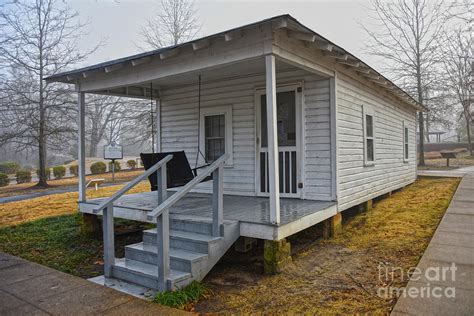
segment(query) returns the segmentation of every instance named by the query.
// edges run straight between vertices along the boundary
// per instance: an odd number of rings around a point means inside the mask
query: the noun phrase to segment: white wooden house
[[[352,54],[306,27],[289,15],[282,15],[185,43],[52,76],[46,80],[75,84],[79,99],[79,131],[80,211],[104,215],[105,259],[105,276],[163,290],[182,286],[205,275],[239,236],[244,236],[277,241],[334,216],[349,208],[412,183],[416,178],[415,118],[420,106],[402,90]],[[204,158],[213,163],[185,186],[168,192],[163,190],[137,194],[125,194],[127,189],[158,169],[158,188],[166,187],[165,160],[109,199],[87,200],[84,179],[84,97],[86,93],[105,94],[156,100],[157,152],[185,151],[191,166],[204,164]],[[126,247],[126,259],[116,259],[113,252],[113,216],[158,223],[157,230],[144,232],[144,242]],[[214,177],[212,182],[200,183],[203,178],[211,173]]]

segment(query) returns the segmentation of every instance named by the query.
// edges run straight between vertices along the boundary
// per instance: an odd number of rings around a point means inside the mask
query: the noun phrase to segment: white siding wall
[[[411,183],[416,179],[415,135],[416,117],[415,110],[388,100],[375,91],[361,85],[357,82],[342,74],[338,74],[336,86],[337,93],[338,149],[338,202],[340,211]],[[374,112],[375,160],[374,166],[364,166],[363,119],[362,106],[370,106]],[[403,162],[403,120],[409,129],[409,162]]]
[[[305,134],[304,141],[305,164],[304,181],[304,197],[308,199],[323,200],[331,200],[331,165],[330,120],[330,104],[329,79],[312,81],[305,81],[305,94],[304,98],[305,102],[304,117]]]
[[[251,195],[255,195],[255,164],[256,154],[255,129],[255,88],[265,86],[265,75],[255,75],[241,78],[222,80],[218,82],[205,83],[205,77],[201,88],[201,108],[205,108],[232,105],[233,121],[233,166],[224,168],[224,189],[226,193]],[[311,199],[330,199],[331,178],[330,157],[329,101],[329,81],[321,78],[299,69],[295,68],[277,73],[277,84],[294,83],[304,82],[303,111],[306,115],[304,122],[304,132],[306,143],[303,149],[307,172],[305,174],[304,197]],[[162,89],[161,94],[161,151],[185,150],[192,168],[194,167],[198,143],[198,131],[197,85],[191,86]],[[202,184],[200,189],[208,189],[210,184]]]

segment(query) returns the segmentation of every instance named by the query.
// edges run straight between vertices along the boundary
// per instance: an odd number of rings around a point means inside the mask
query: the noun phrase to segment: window
[[[223,106],[219,107],[206,108],[201,110],[200,121],[200,137],[199,141],[201,150],[208,162],[213,162],[225,153],[229,153],[230,157],[226,162],[226,165],[232,165],[232,106]]]
[[[225,115],[212,115],[208,116],[205,116],[205,156],[207,161],[211,162],[216,160],[225,153]]]
[[[408,142],[409,136],[409,132],[408,127],[405,126],[405,122],[403,122],[403,149],[404,161],[407,162],[409,158],[409,140]]]
[[[372,111],[368,107],[363,107],[364,141],[364,161],[365,165],[373,165],[375,161],[375,146],[374,129],[375,131],[374,124],[374,116]]]

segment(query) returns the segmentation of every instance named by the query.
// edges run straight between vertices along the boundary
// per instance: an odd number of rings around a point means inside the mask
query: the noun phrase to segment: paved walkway
[[[0,252],[0,315],[91,315],[95,314],[108,315],[185,315],[189,313],[165,307],[137,298],[122,293],[64,273]]]
[[[474,172],[469,172],[463,177],[451,203],[418,265],[421,272],[416,279],[412,278],[408,283],[404,293],[399,299],[391,315],[474,315]]]

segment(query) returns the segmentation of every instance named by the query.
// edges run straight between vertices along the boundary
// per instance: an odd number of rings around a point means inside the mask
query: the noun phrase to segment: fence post
[[[112,277],[112,268],[115,263],[114,233],[114,224],[113,205],[111,204],[107,206],[107,207],[103,209],[103,236],[104,258],[104,277]]]
[[[222,236],[223,230],[222,232],[223,216],[223,167],[221,164],[213,173],[213,183],[212,206],[213,212],[212,233],[214,237]]]

